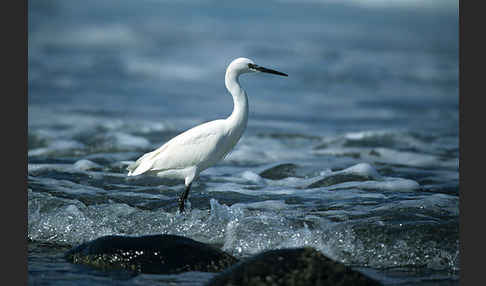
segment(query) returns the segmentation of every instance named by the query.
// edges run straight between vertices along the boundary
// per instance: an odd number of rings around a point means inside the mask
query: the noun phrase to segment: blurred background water
[[[150,275],[122,278],[64,262],[62,252],[73,245],[108,234],[139,235],[157,233],[176,233],[213,244],[240,258],[268,249],[309,245],[388,284],[457,285],[459,269],[458,26],[458,1],[370,0],[322,1],[152,1],[30,1],[28,9],[28,193],[29,283],[73,285],[105,283],[114,278],[125,284],[202,284],[213,276],[203,273],[187,273],[173,276]],[[125,169],[126,161],[132,161],[193,125],[230,115],[233,103],[223,84],[226,65],[239,56],[249,57],[258,64],[290,74],[287,79],[268,75],[243,75],[240,82],[249,95],[250,111],[248,127],[241,141],[225,161],[201,174],[190,195],[192,212],[186,216],[176,216],[176,199],[183,187],[182,183],[146,177],[127,179]]]

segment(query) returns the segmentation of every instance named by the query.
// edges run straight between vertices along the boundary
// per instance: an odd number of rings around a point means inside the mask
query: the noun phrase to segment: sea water
[[[205,1],[97,1],[74,2],[58,1],[29,1],[28,62],[28,275],[30,284],[63,285],[105,285],[115,279],[119,285],[201,285],[213,277],[212,273],[189,272],[176,275],[136,275],[106,273],[65,261],[61,255],[69,248],[104,235],[179,234],[214,245],[241,259],[268,249],[310,246],[389,285],[457,285],[460,270],[459,237],[458,10],[456,1],[394,1],[391,5],[380,1],[247,1],[240,3]],[[239,143],[224,161],[202,173],[190,192],[187,215],[177,214],[177,198],[183,190],[183,182],[144,176],[126,177],[126,165],[194,125],[230,115],[233,101],[224,86],[224,71],[231,60],[242,55],[261,65],[290,74],[288,78],[262,74],[241,75],[240,82],[249,95],[250,110],[248,127]]]

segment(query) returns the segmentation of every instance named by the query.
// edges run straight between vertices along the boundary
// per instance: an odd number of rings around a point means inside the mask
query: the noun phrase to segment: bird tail
[[[149,159],[153,152],[151,152],[145,154],[141,157],[135,162],[129,165],[126,169],[129,171],[127,175],[130,176],[135,176],[143,173],[147,171],[152,167],[153,163],[153,161]]]

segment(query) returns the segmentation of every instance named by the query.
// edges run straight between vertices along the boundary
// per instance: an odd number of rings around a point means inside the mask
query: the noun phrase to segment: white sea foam
[[[438,156],[429,154],[394,150],[389,148],[380,147],[374,148],[354,147],[330,147],[324,149],[314,150],[313,153],[320,155],[345,156],[352,156],[350,155],[358,156],[363,160],[370,162],[375,162],[409,166],[418,167],[448,167],[452,168],[456,167],[456,160],[445,160]]]
[[[151,146],[150,142],[146,139],[142,137],[129,134],[122,132],[115,132],[108,135],[111,137],[116,141],[114,143],[117,148],[122,149],[126,149],[130,150],[137,149],[146,149],[150,147],[152,147]]]
[[[444,164],[439,157],[431,155],[401,151],[398,151],[387,148],[376,148],[372,149],[377,153],[377,158],[375,160],[380,162],[393,163],[404,165],[416,166],[423,167],[428,167],[435,166]]]
[[[402,191],[407,192],[420,190],[420,185],[415,181],[407,179],[397,178],[387,178],[383,181],[369,181],[357,183],[356,186],[357,188],[366,190],[381,191],[398,192]]]
[[[286,204],[284,200],[266,200],[268,201],[263,201],[251,203],[237,203],[231,206],[237,208],[257,209],[274,210],[272,211],[279,210],[287,210],[291,207],[287,204]]]
[[[264,179],[257,174],[251,171],[247,170],[241,174],[241,176],[242,178],[248,181],[255,183],[263,183],[264,181]]]
[[[95,169],[101,169],[102,167],[102,166],[91,161],[86,159],[82,159],[77,161],[73,164],[73,168],[76,169],[83,171],[85,171]]]
[[[28,173],[33,174],[45,171],[49,171],[52,170],[60,172],[73,173],[78,172],[82,173],[86,171],[97,169],[102,169],[102,166],[89,160],[85,159],[82,159],[75,162],[74,164],[64,163],[49,164],[47,163],[42,164],[28,163]]]
[[[54,170],[57,171],[69,171],[73,169],[72,165],[70,164],[37,164],[29,163],[27,167],[28,167],[28,173],[34,173],[44,171]]]
[[[337,174],[353,174],[371,178],[376,179],[381,179],[382,177],[375,168],[371,165],[367,163],[359,163],[336,173]]]
[[[420,184],[413,180],[401,178],[382,176],[378,172],[371,164],[365,163],[358,163],[342,170],[336,171],[327,171],[316,177],[304,178],[290,177],[278,180],[263,179],[255,173],[247,170],[242,172],[240,176],[243,180],[238,177],[230,177],[218,179],[218,183],[214,183],[208,182],[207,192],[234,192],[257,197],[263,195],[292,195],[297,197],[322,199],[326,198],[335,200],[347,198],[347,189],[353,189],[359,192],[363,192],[364,197],[368,195],[374,196],[368,192],[410,192],[422,190]],[[361,179],[356,181],[350,176],[348,181],[332,184],[334,185],[309,188],[310,185],[316,182],[339,175],[354,175],[367,179],[363,181]],[[244,187],[249,182],[259,187],[257,191],[251,188]],[[350,196],[355,196],[358,194],[353,194]]]
[[[29,156],[52,155],[58,153],[62,153],[71,152],[75,150],[83,149],[85,147],[84,144],[74,140],[67,140],[59,139],[61,140],[56,140],[49,142],[47,147],[43,147],[34,149],[28,151],[28,156]]]
[[[306,151],[312,147],[309,144],[308,147],[302,146],[298,149],[293,146],[285,144],[285,142],[280,140],[276,140],[273,138],[266,137],[246,136],[248,137],[243,137],[233,151],[227,156],[225,160],[232,163],[241,164],[261,165],[285,161],[293,161],[296,159],[303,160],[313,155]]]
[[[355,232],[351,226],[369,223],[366,219],[362,222],[349,220],[350,216],[364,217],[369,213],[365,207],[349,203],[348,210],[336,209],[341,202],[360,194],[355,191],[332,192],[337,203],[330,210],[310,213],[306,212],[299,208],[294,208],[281,200],[271,200],[248,203],[239,203],[229,206],[220,203],[212,198],[210,202],[210,212],[194,209],[184,215],[170,213],[160,210],[148,211],[135,208],[122,203],[99,204],[87,206],[76,200],[57,198],[48,194],[36,193],[29,190],[29,238],[41,241],[56,241],[75,245],[108,234],[139,235],[167,233],[183,235],[203,242],[222,244],[224,250],[239,257],[245,257],[265,250],[292,247],[312,246],[330,257],[346,263],[369,263],[376,267],[386,267],[393,260],[397,265],[420,262],[413,260],[415,255],[423,255],[415,252],[416,246],[406,241],[399,245],[393,236],[390,243],[384,242],[382,248],[377,241],[370,245],[365,245],[371,238]],[[389,207],[379,207],[372,211],[391,211],[395,208],[415,208],[419,211],[427,210],[439,214],[448,208],[451,215],[455,215],[456,197],[438,194],[430,197],[423,196],[418,199],[392,203]],[[389,248],[393,256],[389,258],[382,256],[383,248]],[[432,249],[426,251],[431,254],[441,250],[440,245],[431,245]],[[426,264],[445,266],[435,263],[431,257],[424,257]],[[454,254],[444,253],[450,257],[453,264]],[[350,221],[347,223],[339,223],[339,220]],[[383,223],[377,225],[383,227]]]

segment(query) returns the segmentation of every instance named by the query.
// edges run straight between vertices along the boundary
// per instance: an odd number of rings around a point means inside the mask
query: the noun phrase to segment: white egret
[[[226,71],[225,78],[225,84],[233,99],[234,105],[232,113],[228,118],[211,121],[194,127],[176,136],[154,151],[145,154],[128,167],[128,176],[135,176],[146,173],[165,178],[185,179],[185,189],[179,198],[179,211],[184,213],[184,204],[187,199],[192,183],[198,177],[201,172],[215,164],[226,156],[239,140],[246,128],[247,124],[249,107],[246,91],[240,86],[239,79],[240,74],[252,72],[262,72],[286,76],[287,74],[256,65],[253,61],[247,58],[237,58],[231,62]]]

